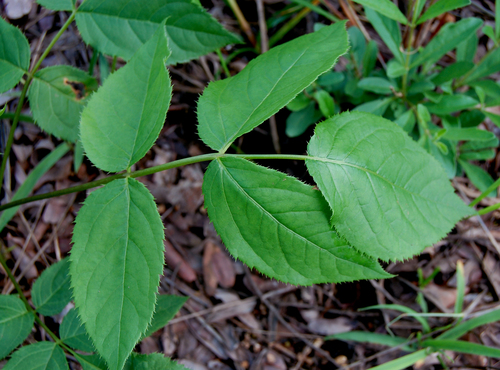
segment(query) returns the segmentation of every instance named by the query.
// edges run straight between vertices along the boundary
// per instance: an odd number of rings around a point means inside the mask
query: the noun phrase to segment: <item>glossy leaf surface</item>
[[[34,315],[28,311],[25,305],[21,299],[12,295],[0,295],[0,360],[7,356],[10,352],[23,342],[30,333],[34,322]]]
[[[24,346],[14,353],[8,363],[4,366],[3,370],[43,370],[47,369],[54,370],[67,370],[69,369],[64,352],[58,345],[52,342],[44,341]]]
[[[70,288],[69,265],[69,259],[65,258],[46,269],[35,282],[32,289],[32,299],[38,313],[47,316],[54,315],[60,313],[65,306],[70,302],[72,295]]]
[[[331,212],[320,192],[294,178],[238,158],[225,158],[212,161],[205,175],[203,186],[206,207],[210,218],[230,253],[252,268],[254,267],[268,276],[291,284],[310,285],[315,283],[351,281],[360,279],[383,278],[388,276],[375,261],[357,252],[351,247],[330,228],[329,220]]]
[[[80,115],[87,101],[86,97],[95,90],[97,89],[97,81],[85,72],[74,67],[60,66],[48,67],[36,73],[30,88],[28,96],[33,116],[38,125],[45,131],[59,138],[72,142],[76,142],[79,136],[79,131]]]
[[[112,0],[86,0],[79,8],[76,17],[76,22],[85,42],[90,44],[105,54],[122,57],[127,60],[156,32],[159,26],[166,18],[166,32],[172,54],[167,63],[174,64],[189,61],[231,43],[236,43],[240,42],[239,38],[227,31],[209,14],[196,2],[188,0],[137,0],[120,1]]]
[[[85,325],[87,331],[99,353],[106,361],[111,370],[121,369],[130,352],[149,324],[155,305],[157,288],[163,264],[163,226],[151,194],[141,183],[131,178],[116,180],[91,193],[78,214],[74,231],[70,270],[75,304]]]
[[[312,83],[319,75],[331,69],[339,57],[345,53],[348,47],[347,34],[345,30],[345,23],[341,22],[324,28],[316,32],[299,37],[283,45],[278,46],[253,60],[239,73],[235,76],[224,80],[213,82],[206,88],[198,103],[199,136],[210,147],[215,150],[224,152],[236,138],[250,131],[267,119],[288,103],[299,93]],[[238,104],[234,103],[237,98]]]
[[[78,312],[76,308],[73,308],[67,313],[62,322],[60,326],[59,332],[60,338],[64,343],[75,349],[85,352],[94,352],[95,350],[93,345],[85,329],[78,316]]]
[[[164,29],[159,27],[153,37],[141,47],[128,64],[108,77],[103,85],[89,100],[87,107],[83,110],[81,118],[81,138],[83,146],[88,157],[96,166],[105,171],[116,172],[126,169],[142,158],[155,142],[163,126],[170,101],[172,92],[169,74],[165,67],[165,60],[169,55]]]
[[[397,125],[380,117],[360,112],[352,112],[336,116],[317,125],[315,133],[308,146],[308,152],[312,159],[306,161],[308,169],[333,210],[332,223],[339,234],[361,252],[383,260],[400,260],[411,257],[442,238],[462,217],[471,214],[471,210],[455,194],[441,166],[416,143]]]
[[[0,17],[0,93],[4,92],[14,87],[20,80],[29,67],[30,55],[30,49],[28,41],[21,31],[16,27],[7,23],[4,19]]]

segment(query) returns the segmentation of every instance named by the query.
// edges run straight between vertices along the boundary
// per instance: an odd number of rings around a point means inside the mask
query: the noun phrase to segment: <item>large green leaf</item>
[[[331,212],[320,192],[294,178],[238,158],[226,158],[212,161],[206,172],[203,187],[206,207],[210,218],[230,253],[248,265],[271,277],[291,284],[310,285],[314,283],[339,282],[375,278],[385,278],[390,275],[383,271],[377,262],[357,252],[330,227],[329,219]]]
[[[67,143],[62,143],[55,149],[38,163],[36,167],[32,170],[11,199],[13,201],[26,197],[30,194],[39,179],[60,159],[69,151],[69,147]],[[19,206],[4,210],[0,217],[0,230],[2,230],[13,217],[19,208]]]
[[[308,169],[333,210],[332,222],[336,230],[361,252],[383,260],[400,260],[411,257],[442,238],[459,220],[473,212],[455,194],[441,166],[403,131],[399,126],[383,118],[365,113],[354,112],[338,115],[319,124],[308,146],[309,155],[315,157],[305,161]]]
[[[78,361],[82,366],[83,370],[107,370],[107,367],[105,362],[100,356],[96,354],[92,355],[85,355],[77,354],[76,357]]]
[[[195,1],[185,0],[129,0],[125,1],[107,0],[86,0],[79,8],[76,18],[77,25],[85,42],[93,46],[103,53],[115,56],[119,56],[127,60],[149,39],[166,19],[166,32],[172,54],[168,60],[168,64],[174,64],[188,61],[213,51],[228,44],[240,42],[239,38],[227,31]]]
[[[345,30],[345,23],[341,22],[321,29],[316,32],[302,36],[275,48],[251,61],[243,70],[235,76],[221,81],[213,82],[206,88],[198,103],[199,134],[202,140],[213,149],[224,153],[236,138],[250,131],[267,119],[288,103],[300,92],[308,86],[321,74],[331,69],[339,57],[347,51],[348,45],[347,34]]]
[[[355,2],[363,5],[385,15],[385,16],[398,22],[406,25],[408,22],[404,15],[394,3],[390,0],[352,0]]]
[[[93,345],[87,333],[78,316],[78,312],[76,308],[73,308],[67,313],[62,322],[59,330],[60,338],[64,343],[75,349],[80,350],[84,352],[94,352],[95,350]]]
[[[428,64],[432,64],[439,60],[444,55],[456,47],[462,42],[473,35],[481,26],[483,22],[481,19],[471,17],[463,19],[455,23],[450,23],[446,24],[418,55],[415,60],[411,64],[411,68],[416,67],[425,62]]]
[[[106,171],[117,172],[126,169],[142,158],[155,142],[164,123],[167,110],[169,106],[172,92],[170,78],[165,66],[165,59],[170,55],[163,27],[159,27],[153,37],[141,47],[128,64],[108,77],[103,85],[90,99],[81,116],[81,138],[83,146],[89,159],[98,167]]]
[[[133,179],[127,178],[114,181],[90,194],[77,216],[74,231],[70,271],[75,303],[81,318],[98,352],[106,361],[111,370],[120,370],[134,346],[148,326],[155,307],[156,293],[163,264],[163,226],[151,194],[141,183]]]
[[[401,34],[398,23],[391,19],[369,8],[365,8],[365,12],[366,16],[379,35],[398,61],[403,65],[405,61],[403,55],[400,48],[401,46]]]
[[[133,353],[130,359],[125,366],[123,370],[147,370],[151,369],[166,370],[188,370],[187,368],[177,362],[170,359],[159,353],[155,353],[147,355],[135,353]]]
[[[45,7],[46,8],[57,11],[70,11],[74,9],[75,7],[75,1],[77,0],[37,0],[37,3]]]
[[[69,259],[65,258],[46,269],[35,282],[32,289],[32,300],[38,312],[43,315],[50,316],[60,313],[65,306],[70,302],[72,295],[70,288],[69,265]]]
[[[436,17],[443,13],[469,5],[471,3],[470,0],[440,0],[431,5],[423,15],[418,18],[417,24],[420,24],[426,21]]]
[[[9,361],[3,368],[3,370],[43,370],[47,369],[54,370],[69,370],[68,364],[65,357],[64,351],[56,344],[52,342],[44,341],[24,346],[14,353]]]
[[[79,136],[79,129],[80,115],[87,101],[86,97],[93,91],[97,89],[97,81],[85,72],[73,67],[60,65],[43,69],[35,74],[35,77],[30,87],[28,97],[30,102],[30,106],[35,120],[40,127],[47,132],[59,138],[72,142],[76,142]]]
[[[30,333],[35,319],[33,314],[28,311],[24,303],[18,297],[11,295],[0,295],[0,360],[7,356],[10,352],[23,342]]]
[[[143,336],[146,337],[152,334],[158,330],[164,327],[175,315],[181,308],[188,299],[188,297],[185,297],[173,295],[166,295],[158,295],[154,314],[152,318],[151,322]]]
[[[30,49],[28,41],[21,31],[16,27],[9,24],[4,19],[0,17],[0,93],[4,92],[14,87],[20,80],[29,67],[30,55]]]

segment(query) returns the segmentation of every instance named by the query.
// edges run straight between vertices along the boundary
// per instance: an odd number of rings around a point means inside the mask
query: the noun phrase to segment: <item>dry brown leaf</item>
[[[196,280],[196,272],[185,262],[183,258],[172,245],[168,240],[164,240],[165,250],[165,260],[167,265],[173,270],[177,269],[178,276],[187,282],[192,282]]]

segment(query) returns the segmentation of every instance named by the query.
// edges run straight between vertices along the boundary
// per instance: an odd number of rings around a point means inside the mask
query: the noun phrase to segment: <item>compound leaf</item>
[[[299,37],[283,45],[278,46],[253,60],[239,73],[235,76],[224,80],[213,82],[206,88],[198,103],[199,134],[202,140],[213,149],[224,153],[236,138],[250,131],[267,119],[288,103],[299,93],[312,83],[319,75],[331,69],[339,57],[347,51],[348,47],[347,33],[345,29],[345,23],[341,22],[321,29],[316,32]],[[234,103],[237,98],[238,104]]]
[[[333,211],[332,223],[340,235],[361,252],[383,260],[400,260],[411,257],[442,238],[459,220],[473,212],[455,194],[440,164],[428,154],[397,125],[383,118],[360,112],[352,112],[336,116],[317,125],[315,133],[308,146],[309,155],[315,158],[306,160],[307,167]]]
[[[426,21],[436,17],[443,13],[463,7],[468,5],[471,3],[470,0],[441,0],[431,5],[423,15],[418,18],[417,24],[420,24]]]
[[[384,15],[389,18],[399,22],[406,25],[408,22],[405,16],[393,2],[389,0],[352,0],[355,2],[363,5],[368,8],[370,8]]]
[[[93,91],[97,89],[97,81],[85,72],[73,67],[60,65],[43,69],[35,74],[35,77],[30,87],[28,96],[35,121],[42,129],[58,138],[72,142],[76,142],[79,136],[79,131],[80,115],[87,101],[86,97]]]
[[[166,33],[172,54],[168,60],[168,64],[173,64],[185,62],[213,51],[230,43],[239,43],[240,39],[225,29],[195,1],[185,0],[134,0],[125,1],[107,0],[86,0],[78,9],[76,17],[77,25],[85,42],[90,44],[105,54],[122,57],[127,60],[149,39],[166,19]]]
[[[455,48],[462,42],[473,35],[481,26],[483,22],[481,19],[472,17],[463,19],[455,23],[448,23],[440,29],[438,33],[426,46],[418,55],[415,60],[411,63],[410,68],[416,67],[425,62],[429,64],[435,63],[439,59],[448,52]]]
[[[74,231],[70,271],[75,304],[87,331],[100,355],[105,359],[110,370],[120,370],[127,358],[149,323],[155,307],[156,293],[163,264],[163,226],[151,194],[142,184],[130,177],[114,181],[90,194],[77,216]]]
[[[142,337],[147,337],[165,326],[175,315],[181,308],[188,299],[188,297],[185,297],[173,295],[158,295],[156,304],[155,311],[150,324],[147,330]]]
[[[68,364],[65,357],[64,351],[56,344],[52,342],[44,341],[24,346],[14,353],[9,361],[2,370],[40,370],[44,369],[57,370],[69,370]]]
[[[88,158],[98,167],[105,171],[116,172],[126,169],[143,157],[155,142],[163,125],[170,102],[172,89],[169,74],[165,67],[165,59],[170,55],[163,27],[159,27],[153,37],[141,47],[127,65],[108,77],[103,85],[90,99],[81,116],[81,140]]]
[[[73,308],[67,313],[62,322],[59,330],[60,338],[64,343],[75,349],[80,350],[84,352],[94,352],[95,350],[93,345],[87,333],[78,316],[78,312],[76,308]]]
[[[151,369],[174,370],[188,370],[187,368],[177,362],[170,359],[159,353],[155,353],[147,355],[141,354],[133,353],[130,359],[125,366],[123,370],[147,370]]]
[[[75,1],[77,0],[37,0],[37,3],[48,9],[56,11],[72,11],[75,7]]]
[[[221,238],[231,254],[248,265],[271,277],[288,283],[300,285],[310,285],[316,283],[352,281],[361,279],[384,278],[390,275],[383,271],[376,261],[357,252],[330,227],[329,219],[331,212],[320,192],[294,178],[238,158],[226,158],[212,161],[206,172],[203,185],[203,191],[209,216]]]
[[[21,31],[16,27],[7,23],[4,19],[0,17],[0,94],[14,87],[29,68],[30,54],[30,49],[28,41]]]
[[[28,311],[22,300],[15,296],[11,295],[0,295],[0,360],[7,356],[10,352],[23,342],[30,333],[34,322],[34,315]]]
[[[69,259],[65,258],[46,269],[35,282],[32,289],[32,300],[39,313],[46,316],[50,316],[60,313],[65,306],[70,302],[72,295],[70,288],[69,265]]]

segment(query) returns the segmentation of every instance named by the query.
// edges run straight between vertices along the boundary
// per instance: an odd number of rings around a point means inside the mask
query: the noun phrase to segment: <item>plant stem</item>
[[[472,201],[469,205],[470,207],[474,207],[476,205],[482,200],[488,196],[491,192],[497,189],[500,185],[500,178],[499,178],[483,192],[482,193],[481,195]]]
[[[219,49],[217,49],[216,52],[220,60],[221,64],[222,67],[226,75],[226,79],[227,78],[231,77],[230,71],[229,71],[226,60],[225,61],[224,57]]]
[[[82,191],[104,185],[114,180],[128,177],[135,178],[150,175],[162,171],[178,167],[201,162],[213,160],[219,158],[226,158],[233,157],[242,158],[250,160],[255,159],[277,159],[300,160],[305,160],[312,157],[304,155],[270,154],[260,154],[256,155],[248,154],[231,154],[212,153],[193,157],[185,158],[164,164],[128,173],[124,172],[109,176],[99,180],[76,186],[47,193],[33,196],[10,202],[0,206],[0,211],[24,204],[36,201],[55,197]]]
[[[31,116],[19,114],[19,121],[31,123],[35,123],[35,121],[33,117]],[[5,112],[1,117],[1,119],[14,119],[15,117],[15,113]]]
[[[12,125],[9,134],[8,140],[5,149],[0,169],[0,186],[3,186],[3,182],[6,166],[14,139],[14,134],[21,116],[21,112],[26,94],[30,84],[33,79],[36,72],[40,67],[42,62],[46,58],[50,51],[61,36],[73,21],[76,15],[76,10],[74,10],[68,19],[53,39],[39,59],[33,68],[31,72],[28,73],[28,77],[24,85],[15,111]]]

